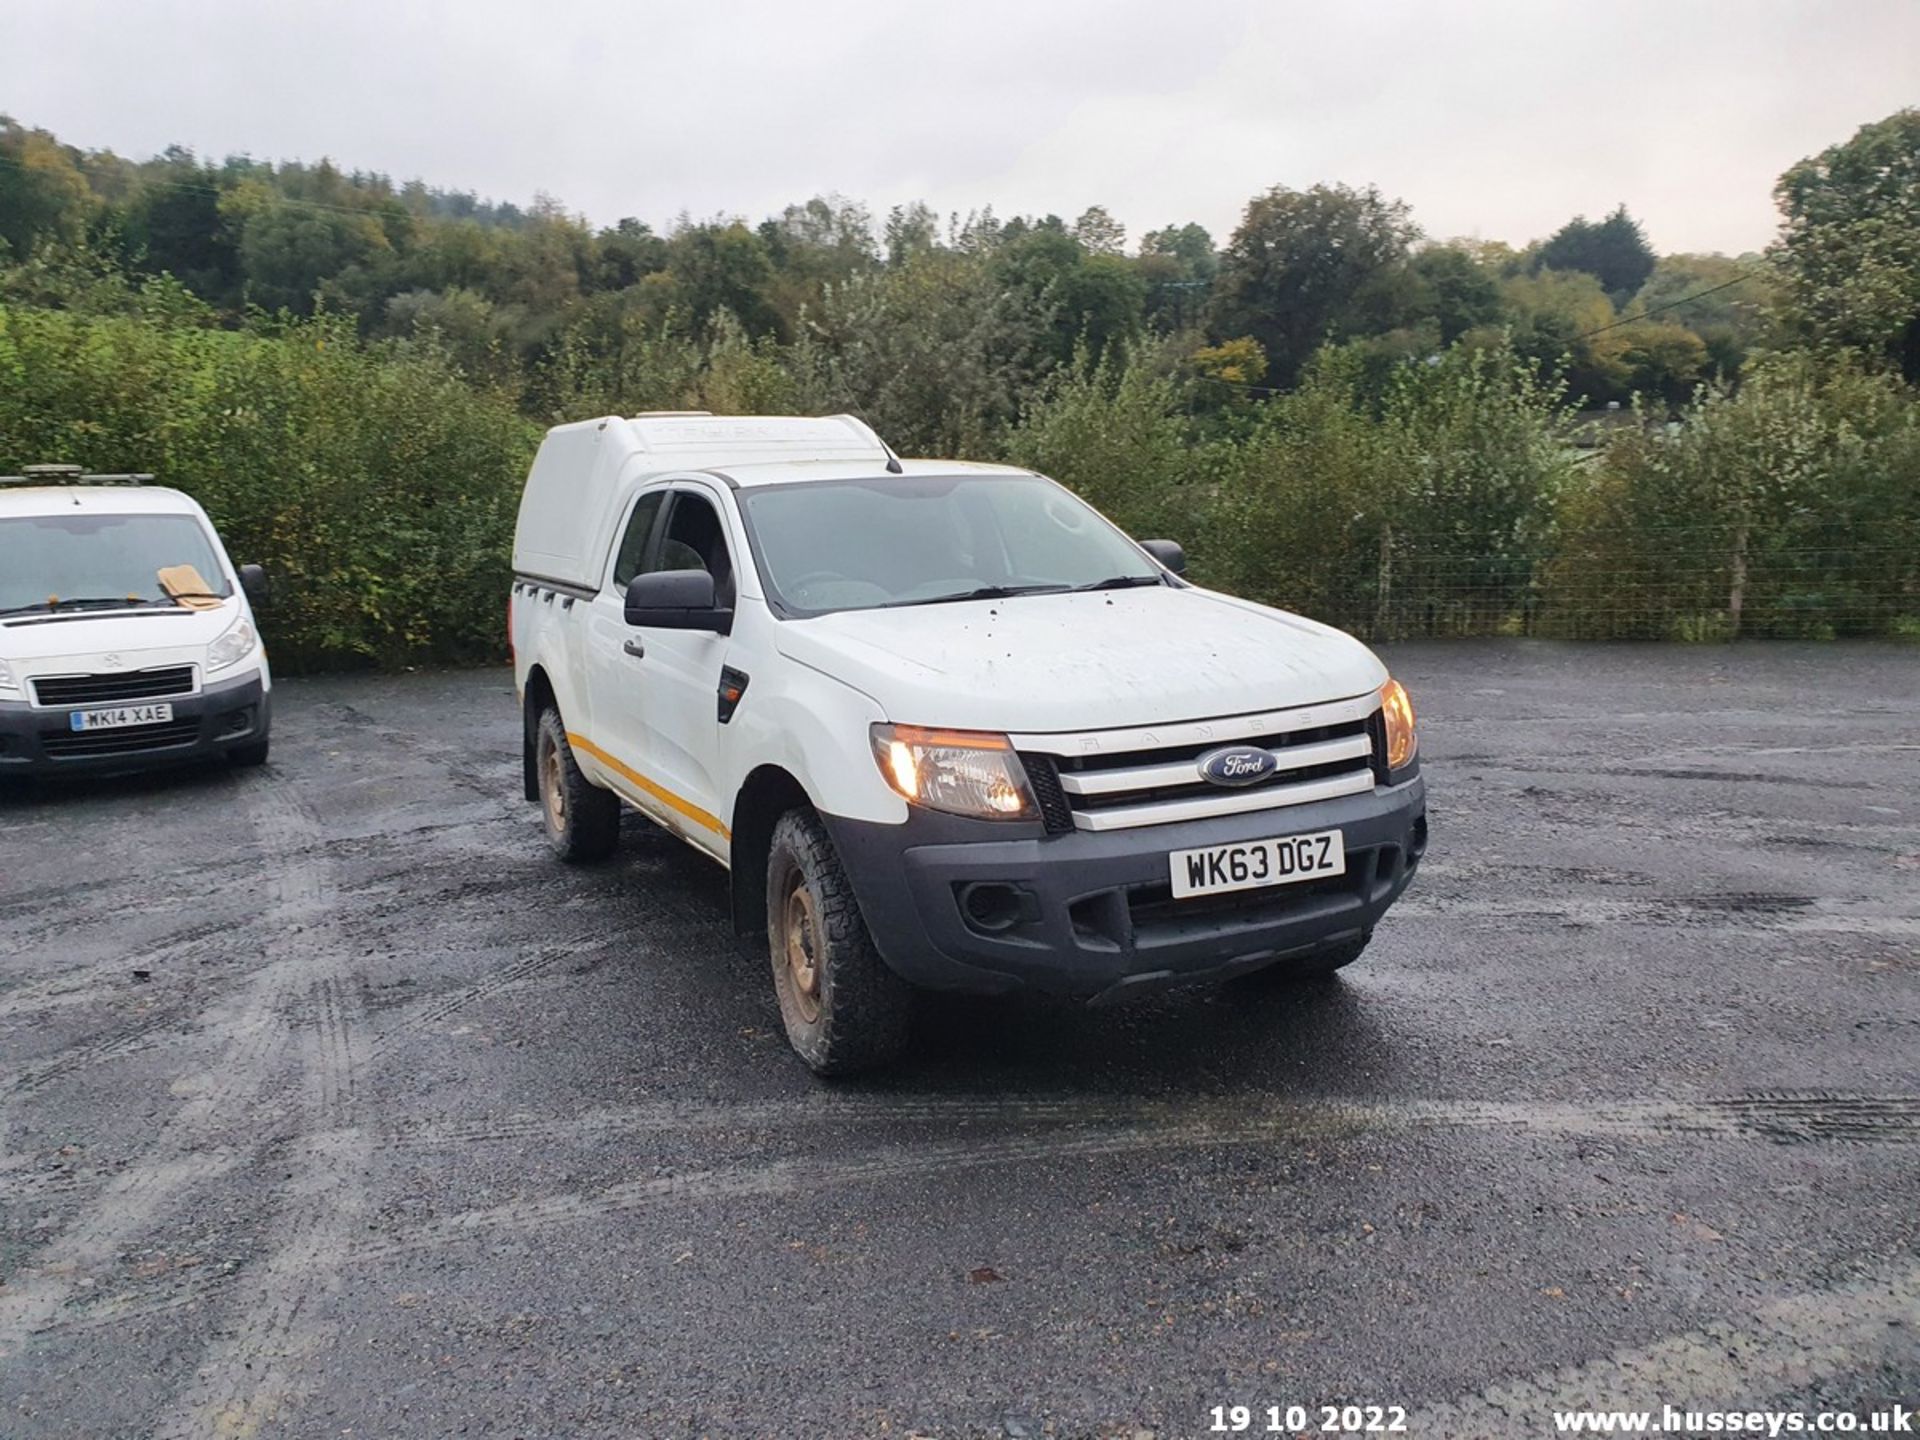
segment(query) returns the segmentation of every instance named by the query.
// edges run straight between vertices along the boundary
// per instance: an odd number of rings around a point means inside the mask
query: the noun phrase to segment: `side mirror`
[[[239,567],[238,576],[240,584],[251,605],[260,606],[266,603],[269,597],[269,585],[266,570],[259,564],[247,564]]]
[[[657,571],[635,577],[629,584],[625,599],[625,621],[629,625],[730,634],[734,612],[717,608],[715,583],[711,574],[704,570]]]
[[[1167,539],[1152,539],[1138,542],[1142,549],[1174,575],[1184,575],[1186,563],[1184,548],[1179,542]]]

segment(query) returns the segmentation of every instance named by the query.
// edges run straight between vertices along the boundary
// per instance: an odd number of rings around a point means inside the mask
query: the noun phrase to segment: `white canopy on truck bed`
[[[603,418],[554,427],[542,441],[523,492],[516,533],[514,569],[522,575],[589,587],[596,585],[620,506],[638,479],[657,474],[800,462],[872,462],[878,469],[894,457],[872,428],[855,417],[717,417],[702,413],[674,412]]]

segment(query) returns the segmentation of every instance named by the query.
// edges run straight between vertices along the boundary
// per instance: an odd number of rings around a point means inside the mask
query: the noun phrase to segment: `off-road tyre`
[[[541,713],[537,727],[535,760],[543,827],[556,856],[569,863],[583,864],[603,860],[614,852],[619,839],[620,803],[616,795],[589,782],[578,767],[558,709],[550,706]]]
[[[786,1033],[794,1050],[816,1075],[843,1076],[882,1066],[900,1056],[909,1039],[913,990],[891,970],[878,953],[839,858],[822,823],[810,810],[796,809],[784,814],[773,829],[767,872],[768,941],[775,988]]]

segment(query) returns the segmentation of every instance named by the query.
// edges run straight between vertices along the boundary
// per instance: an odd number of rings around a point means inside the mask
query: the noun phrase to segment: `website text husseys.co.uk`
[[[1665,1404],[1660,1411],[1556,1410],[1553,1418],[1556,1433],[1635,1435],[1762,1435],[1770,1437],[1807,1434],[1920,1434],[1915,1411],[1897,1403],[1886,1410],[1811,1413],[1792,1411],[1682,1409]]]

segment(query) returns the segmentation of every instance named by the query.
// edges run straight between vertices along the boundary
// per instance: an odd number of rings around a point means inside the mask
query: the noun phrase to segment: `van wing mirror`
[[[1151,539],[1138,542],[1142,549],[1174,575],[1184,575],[1186,564],[1184,548],[1179,542],[1168,539]]]
[[[650,572],[633,578],[625,595],[625,620],[628,625],[729,634],[732,629],[733,611],[717,608],[715,583],[711,574],[703,569]]]
[[[250,604],[257,607],[267,603],[270,589],[267,574],[264,568],[258,564],[247,564],[239,567],[238,578],[242,589],[246,595]]]

